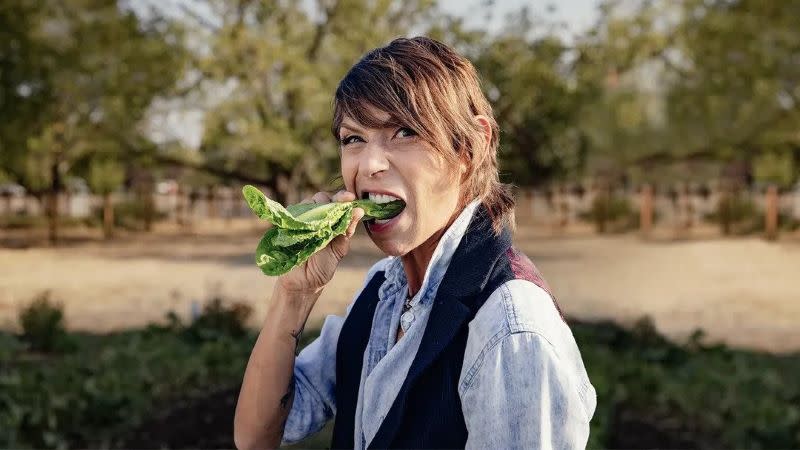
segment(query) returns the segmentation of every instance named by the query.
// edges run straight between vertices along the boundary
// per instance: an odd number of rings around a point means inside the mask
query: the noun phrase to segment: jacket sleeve
[[[301,351],[295,360],[294,372],[295,390],[292,406],[286,421],[281,445],[297,442],[320,430],[336,413],[335,395],[336,371],[336,351],[340,332],[343,324],[353,305],[368,282],[382,266],[381,260],[369,270],[364,283],[347,308],[345,316],[331,315],[326,317],[319,337]]]
[[[467,448],[480,449],[491,448],[524,449],[583,449],[588,443],[590,414],[582,402],[578,384],[571,375],[571,371],[562,365],[552,345],[544,337],[534,332],[524,331],[508,334],[486,350],[469,384],[462,394],[462,405],[468,432]]]

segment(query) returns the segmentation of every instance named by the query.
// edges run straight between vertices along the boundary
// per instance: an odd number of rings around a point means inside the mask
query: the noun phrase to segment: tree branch
[[[325,10],[325,18],[317,25],[314,36],[306,53],[307,59],[313,63],[316,59],[323,40],[329,28],[331,23],[337,12],[340,4],[338,0],[328,7],[323,6],[323,1],[319,0],[318,4]]]

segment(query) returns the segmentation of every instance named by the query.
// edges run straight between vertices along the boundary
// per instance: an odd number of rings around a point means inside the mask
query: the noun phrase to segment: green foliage
[[[240,326],[249,308],[215,299],[208,303],[196,321],[186,325],[174,314],[169,315],[165,324],[105,335],[72,334],[78,350],[67,354],[33,358],[19,337],[0,332],[0,446],[18,448],[124,448],[126,436],[134,429],[147,433],[139,427],[192,399],[203,399],[222,389],[238,386],[256,336]],[[597,395],[597,408],[591,423],[590,448],[796,448],[800,443],[800,354],[776,355],[739,350],[704,343],[702,333],[696,332],[683,344],[671,343],[658,333],[651,320],[642,319],[629,330],[608,322],[569,322]],[[222,428],[199,424],[191,430],[198,441],[232,442],[232,436],[209,436]],[[329,443],[330,425],[294,448],[325,448]],[[222,409],[226,424],[233,420],[233,407],[200,401],[204,408]],[[301,348],[317,337],[319,330],[307,330],[301,341]],[[221,413],[195,411],[197,418]],[[158,425],[160,430],[171,429],[170,421]]]
[[[210,10],[215,29],[208,34],[208,20],[198,19],[193,27],[203,37],[210,51],[198,52],[192,64],[204,83],[198,91],[224,86],[225,98],[207,112],[200,151],[207,166],[222,167],[253,179],[262,179],[280,203],[291,203],[289,194],[299,187],[324,185],[340,169],[336,142],[330,134],[331,99],[338,82],[348,69],[368,50],[419,28],[433,11],[433,0],[417,0],[404,2],[359,0],[309,3],[267,1],[238,4],[220,0],[214,0],[196,16],[207,17]]]
[[[275,226],[267,231],[259,243],[256,252],[256,263],[265,274],[274,276],[282,274],[303,263],[315,253],[323,248],[338,235],[345,233],[352,218],[353,209],[359,207],[365,211],[364,219],[382,219],[394,217],[405,207],[405,203],[401,200],[380,204],[365,199],[348,202],[333,202],[325,204],[303,204],[291,205],[285,208],[279,203],[266,197],[263,193],[253,186],[247,185],[243,187],[243,194],[249,206],[258,217],[269,221]]]
[[[597,194],[592,202],[591,209],[586,213],[581,215],[581,219],[588,220],[594,223],[598,232],[602,233],[608,231],[620,232],[629,230],[637,227],[639,219],[638,211],[634,208],[628,198],[623,195],[609,195]]]
[[[236,338],[241,338],[247,335],[247,322],[253,311],[249,304],[241,302],[235,302],[229,306],[225,306],[221,297],[215,297],[205,304],[201,314],[185,329],[185,333],[191,340],[199,342],[206,341],[212,341],[221,337],[228,336]]]
[[[732,194],[723,194],[719,199],[715,210],[705,217],[711,222],[720,224],[724,234],[732,233],[739,234],[745,234],[754,232],[763,227],[764,213],[756,206],[754,202],[745,195],[741,193],[736,193]]]
[[[720,225],[724,234],[743,235],[765,231],[765,212],[756,205],[745,193],[740,192],[732,194],[724,194],[719,200],[714,211],[706,215],[706,220]],[[779,211],[778,218],[778,229],[785,231],[793,231],[800,228],[800,221],[794,218],[790,211]]]
[[[500,146],[501,168],[514,183],[522,185],[540,185],[553,180],[578,176],[586,163],[586,141],[584,133],[576,125],[581,106],[588,90],[588,84],[576,84],[560,74],[564,71],[564,60],[571,50],[559,39],[548,33],[532,38],[531,30],[537,28],[525,8],[506,29],[497,37],[483,39],[479,48],[475,50],[474,63],[482,79],[485,93],[492,103],[501,134]]]
[[[236,385],[241,379],[249,353],[255,341],[255,336],[235,322],[244,315],[240,306],[233,305],[229,310],[212,302],[194,324],[185,325],[173,314],[166,325],[152,325],[144,329],[103,335],[69,334],[78,351],[60,355],[51,355],[43,359],[29,356],[22,341],[6,333],[0,333],[0,445],[6,448],[120,448],[127,432],[157,414],[160,410],[180,399],[201,397],[217,387]]]
[[[119,169],[112,165],[128,163],[147,148],[142,123],[153,99],[166,93],[182,75],[184,55],[180,30],[156,15],[140,18],[116,0],[43,0],[3,2],[0,6],[0,62],[3,74],[0,83],[0,171],[35,195],[63,191],[64,180],[70,176],[89,178],[96,190],[108,190],[119,184]],[[107,171],[89,168],[97,157],[105,162]],[[52,218],[51,240],[56,241],[58,221]]]
[[[22,331],[22,339],[29,344],[30,348],[35,351],[50,352],[70,349],[72,345],[67,336],[63,319],[63,305],[50,300],[50,291],[45,291],[32,300],[29,304],[20,310],[18,317]]]
[[[766,152],[756,156],[753,166],[754,178],[758,181],[766,183],[774,183],[779,186],[785,188],[790,187],[798,175],[795,166],[795,162],[792,154],[787,151],[782,152]]]
[[[717,175],[721,163],[742,160],[752,165],[755,178],[788,186],[797,175],[793,167],[797,160],[798,141],[794,132],[800,122],[800,92],[797,88],[800,75],[796,61],[800,31],[792,21],[798,10],[798,2],[722,1],[689,0],[678,2],[667,0],[633,2],[603,1],[599,23],[578,41],[574,75],[578,83],[598,86],[597,95],[582,98],[580,127],[589,138],[588,165],[594,173],[610,164],[629,175],[634,171],[646,171],[648,180],[670,179],[705,181],[705,175],[695,171],[673,174],[668,168],[675,163],[715,163]]]
[[[139,197],[114,204],[114,226],[123,229],[134,231],[144,231],[148,215],[154,220],[160,220],[166,218],[166,213],[152,210],[152,206]],[[99,207],[93,209],[92,225],[98,226],[103,223],[103,209]]]
[[[684,345],[673,344],[658,335],[650,321],[643,321],[630,332],[610,323],[575,323],[571,325],[591,380],[597,391],[598,407],[592,425],[590,448],[793,448],[800,445],[800,384],[795,375],[800,366],[800,354],[780,356],[731,349],[720,345],[707,346],[701,342],[702,333],[697,333]]]
[[[110,194],[119,188],[123,182],[125,173],[124,169],[120,163],[112,159],[93,159],[90,165],[88,177],[88,183],[92,191],[97,194]]]

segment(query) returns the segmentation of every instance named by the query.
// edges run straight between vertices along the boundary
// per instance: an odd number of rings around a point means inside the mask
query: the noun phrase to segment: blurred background
[[[800,26],[800,0],[503,1],[253,0],[5,0],[0,11],[0,448],[232,448],[232,417],[241,378],[275,280],[261,275],[252,258],[266,224],[252,216],[240,194],[243,183],[254,184],[285,205],[318,191],[334,189],[339,167],[336,141],[330,136],[331,102],[336,83],[363,53],[398,36],[429,35],[453,46],[476,64],[501,128],[501,177],[515,186],[517,205],[515,245],[532,258],[552,286],[571,324],[598,395],[590,448],[800,448]],[[311,341],[326,314],[341,314],[362,284],[366,269],[382,257],[361,228],[350,252],[313,311],[303,343]],[[319,448],[328,445],[327,429],[297,446]]]

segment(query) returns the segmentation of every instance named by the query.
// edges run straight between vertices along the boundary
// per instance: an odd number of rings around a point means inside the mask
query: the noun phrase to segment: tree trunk
[[[1,194],[3,201],[3,215],[11,217],[10,216],[12,215],[11,206],[11,193],[10,192]]]
[[[175,219],[177,224],[181,227],[185,227],[185,208],[186,204],[185,193],[182,185],[178,184],[175,194]]]
[[[114,209],[112,200],[111,193],[105,193],[103,196],[103,223],[104,239],[110,239],[113,237],[114,221]]]
[[[651,185],[646,184],[642,186],[640,205],[640,230],[642,235],[647,236],[650,234],[653,222],[653,189]]]
[[[142,200],[144,208],[144,229],[147,233],[151,231],[155,213],[155,208],[153,194],[153,180],[147,179],[144,183],[142,190]]]
[[[598,187],[596,195],[593,201],[593,218],[595,222],[596,232],[603,235],[607,230],[608,226],[610,205],[611,187],[605,182],[601,182]]]
[[[215,191],[214,186],[208,186],[206,191],[207,211],[207,219],[213,219],[217,217],[217,213],[215,199]]]
[[[65,189],[63,193],[64,193],[64,198],[66,200],[62,203],[64,204],[63,213],[64,217],[68,218],[72,218],[72,193],[69,189]]]
[[[235,202],[234,201],[233,193],[230,189],[226,189],[225,199],[225,205],[226,203],[225,212],[225,223],[230,224],[232,220],[234,213]]]
[[[776,185],[770,185],[767,190],[765,202],[765,235],[768,240],[775,240],[778,235],[778,193]]]
[[[561,230],[565,229],[569,223],[570,213],[569,193],[566,186],[559,186],[559,203],[558,201],[559,209],[559,223],[558,225]]]
[[[48,229],[48,237],[50,244],[54,246],[58,244],[58,197],[61,184],[59,166],[57,159],[51,165],[51,187],[48,194],[47,201]]]
[[[732,194],[729,189],[723,189],[719,198],[717,210],[718,212],[718,218],[721,228],[722,235],[728,236],[731,232],[732,219],[731,214],[732,205],[733,201]]]

